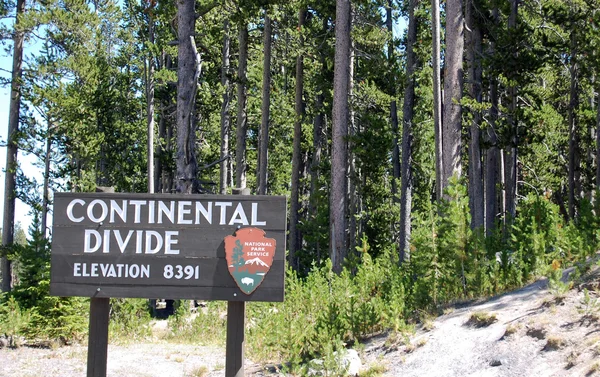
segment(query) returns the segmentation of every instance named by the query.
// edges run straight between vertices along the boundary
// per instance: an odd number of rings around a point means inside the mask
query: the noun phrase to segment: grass
[[[360,373],[360,377],[377,377],[381,376],[387,371],[387,367],[383,364],[381,363],[377,363],[372,365],[367,370]]]
[[[497,321],[497,318],[495,314],[482,311],[479,311],[472,313],[469,319],[466,323],[466,325],[471,327],[480,328],[489,326]]]
[[[577,364],[577,360],[579,356],[579,352],[572,351],[566,358],[567,363],[565,369],[569,369],[576,365]]]
[[[511,324],[507,326],[504,335],[505,338],[514,334],[519,330],[519,326]]]
[[[547,342],[543,349],[546,351],[552,351],[557,350],[563,348],[567,344],[566,340],[561,337],[554,335],[547,337]]]
[[[186,373],[186,377],[204,377],[208,375],[209,373],[209,368],[203,365],[202,366],[198,366],[193,368],[187,375]]]

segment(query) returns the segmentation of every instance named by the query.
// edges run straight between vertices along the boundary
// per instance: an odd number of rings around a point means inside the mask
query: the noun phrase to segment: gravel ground
[[[108,354],[107,376],[119,377],[124,376],[147,377],[224,376],[225,356],[224,350],[218,348],[180,344],[158,343],[149,344],[109,345]],[[10,349],[0,350],[0,376],[23,377],[43,377],[50,376],[73,377],[86,375],[87,345],[74,345],[55,349],[50,349],[23,347],[16,349]]]
[[[600,376],[600,321],[599,276],[598,271],[583,285],[571,290],[563,299],[558,299],[546,289],[546,281],[542,280],[521,289],[481,303],[455,309],[451,312],[436,319],[431,331],[418,331],[408,344],[397,344],[390,346],[383,340],[370,344],[366,349],[366,358],[372,363],[382,363],[386,369],[385,376],[422,377],[449,377],[454,376],[491,377]],[[484,313],[495,316],[497,321],[488,326],[477,328],[466,324],[474,313]],[[589,288],[591,300],[598,300],[595,309],[586,313],[586,307],[583,303],[583,287]]]
[[[544,280],[532,284],[524,288],[483,302],[457,308],[434,320],[431,331],[419,330],[408,342],[392,341],[384,336],[375,337],[365,344],[361,352],[363,371],[378,368],[383,376],[424,377],[491,377],[600,376],[600,275],[597,269],[595,274],[583,285],[569,291],[565,297],[558,299],[548,291]],[[142,344],[108,345],[108,376],[171,377],[197,376],[214,377],[224,375],[225,350],[221,348],[148,341]],[[87,347],[83,344],[53,349],[24,347],[16,349],[0,349],[0,376],[21,377],[54,376],[69,377],[86,376]],[[497,321],[490,325],[478,328],[466,325],[472,314],[477,312],[495,316]],[[247,376],[262,376],[270,374],[248,360],[245,368]],[[591,292],[590,297],[597,306],[593,308],[583,303],[583,287]],[[164,322],[155,325],[159,331]]]

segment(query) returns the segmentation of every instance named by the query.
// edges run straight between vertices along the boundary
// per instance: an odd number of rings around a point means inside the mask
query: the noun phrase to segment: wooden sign
[[[241,301],[283,301],[285,264],[286,201],[284,196],[248,196],[81,193],[55,193],[51,263],[51,294],[59,296],[153,298],[190,299]],[[229,239],[234,241],[231,253],[239,241],[238,255],[233,268],[231,256],[225,255]]]

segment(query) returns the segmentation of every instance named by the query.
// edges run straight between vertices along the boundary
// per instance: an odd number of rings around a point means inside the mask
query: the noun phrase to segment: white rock
[[[340,356],[337,351],[333,353],[336,363],[339,368],[338,370],[344,372],[344,375],[357,376],[362,365],[360,358],[356,350],[351,349],[343,351]],[[308,376],[316,376],[323,375],[324,361],[320,359],[313,359],[308,364]]]
[[[362,365],[360,358],[357,351],[352,349],[348,349],[344,354],[340,363],[347,375],[353,376],[357,376]]]

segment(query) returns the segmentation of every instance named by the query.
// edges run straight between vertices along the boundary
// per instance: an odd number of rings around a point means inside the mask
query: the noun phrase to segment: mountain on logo
[[[262,273],[266,273],[270,268],[270,266],[259,258],[257,257],[244,262],[246,263],[238,269],[240,270],[238,271],[246,272],[251,274]]]
[[[269,267],[269,265],[261,260],[260,258],[256,257],[245,262],[246,265],[250,264],[251,265],[256,265],[260,266]]]

